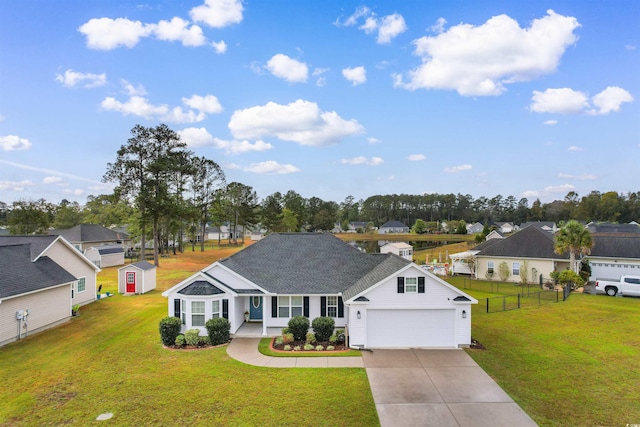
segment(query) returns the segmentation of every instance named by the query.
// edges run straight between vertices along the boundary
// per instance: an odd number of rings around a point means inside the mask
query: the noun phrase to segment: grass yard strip
[[[270,345],[272,341],[272,338],[262,338],[259,343],[258,349],[261,354],[273,357],[361,357],[361,351],[352,349],[347,351],[334,352],[326,351],[293,351],[285,352],[272,350]]]
[[[640,298],[612,298],[598,295],[572,294],[566,302],[484,315],[474,315],[472,319],[473,335],[487,350],[467,350],[472,357],[540,426],[589,425],[624,425],[640,421],[640,362]]]
[[[173,351],[164,348],[159,340],[158,323],[167,314],[167,303],[161,292],[219,258],[231,254],[225,249],[209,249],[203,253],[196,251],[161,259],[157,289],[145,295],[124,296],[118,295],[81,307],[79,316],[62,325],[0,348],[0,426],[58,425],[85,426],[94,423],[97,416],[106,412],[113,412],[112,425],[288,425],[329,426],[380,425],[365,370],[356,368],[328,369],[276,369],[245,365],[228,357],[225,347],[191,351]],[[98,276],[104,291],[117,288],[115,268],[106,268]]]

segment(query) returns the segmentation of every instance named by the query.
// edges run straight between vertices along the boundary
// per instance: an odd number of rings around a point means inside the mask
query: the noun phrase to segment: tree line
[[[233,238],[237,239],[242,230],[258,226],[266,232],[324,231],[339,228],[346,230],[350,222],[362,222],[377,227],[393,219],[411,226],[419,224],[421,232],[442,231],[438,229],[444,220],[450,224],[449,231],[463,230],[463,223],[511,222],[517,224],[529,221],[606,221],[623,223],[640,220],[640,191],[625,193],[593,191],[582,197],[571,191],[563,199],[543,204],[538,198],[529,206],[529,199],[499,196],[474,198],[469,194],[407,194],[377,195],[358,200],[351,196],[339,203],[315,197],[306,198],[291,189],[285,193],[276,192],[260,199],[252,187],[238,182],[227,183],[222,169],[215,161],[195,155],[180,139],[178,134],[162,123],[155,127],[134,126],[131,136],[117,152],[115,161],[107,165],[102,181],[115,183],[114,193],[88,197],[84,206],[64,199],[57,205],[44,200],[19,200],[10,205],[0,202],[0,224],[6,224],[12,234],[47,233],[49,228],[65,229],[83,223],[99,224],[107,227],[126,226],[129,234],[140,239],[142,256],[146,247],[152,247],[156,265],[160,249],[175,241],[181,252],[185,241],[200,242],[203,251],[206,226],[219,227],[226,223],[231,229]]]

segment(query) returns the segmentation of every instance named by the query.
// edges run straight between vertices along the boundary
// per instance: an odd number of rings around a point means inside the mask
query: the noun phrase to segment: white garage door
[[[367,338],[366,347],[371,348],[433,347],[455,347],[455,310],[367,310]]]

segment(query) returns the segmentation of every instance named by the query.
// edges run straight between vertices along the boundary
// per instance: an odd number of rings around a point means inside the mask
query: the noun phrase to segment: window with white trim
[[[219,318],[220,316],[220,302],[219,300],[215,300],[213,301],[212,302],[212,318]]]
[[[192,301],[191,304],[192,327],[200,327],[205,325],[205,301]]]
[[[512,265],[512,274],[515,276],[519,276],[520,272],[520,263],[518,262],[513,262]]]
[[[86,289],[86,282],[84,277],[78,279],[77,291],[80,292],[84,292]]]
[[[285,318],[299,316],[303,315],[303,296],[278,296],[278,317]]]
[[[183,299],[181,301],[181,316],[182,324],[185,325],[186,325],[187,307],[187,301]]]
[[[133,272],[126,272],[126,284],[135,284],[135,273]]]
[[[326,307],[327,311],[326,313],[328,317],[334,317],[334,318],[338,316],[338,297],[336,296],[327,296],[326,303]]]
[[[487,266],[487,272],[490,274],[494,273],[494,261],[488,261]]]
[[[417,278],[415,277],[409,277],[405,278],[405,293],[417,293]]]

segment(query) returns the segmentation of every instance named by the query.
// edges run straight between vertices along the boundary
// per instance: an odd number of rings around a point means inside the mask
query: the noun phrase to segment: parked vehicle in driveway
[[[640,276],[628,276],[622,275],[618,281],[610,279],[596,279],[595,287],[596,293],[604,293],[610,296],[614,296],[618,294],[625,296],[640,296]]]

